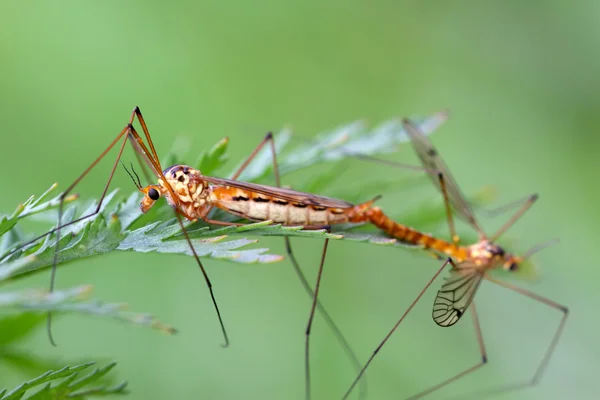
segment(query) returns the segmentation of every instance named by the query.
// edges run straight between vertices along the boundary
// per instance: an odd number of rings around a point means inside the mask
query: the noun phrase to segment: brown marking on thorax
[[[177,200],[173,199],[168,191],[164,182],[160,178],[158,184],[164,188],[165,196],[171,206],[180,208],[186,215],[195,219],[199,218],[201,211],[209,202],[210,192],[211,190],[207,183],[202,178],[200,171],[194,169],[183,165],[175,165],[164,170],[163,175],[177,197]]]

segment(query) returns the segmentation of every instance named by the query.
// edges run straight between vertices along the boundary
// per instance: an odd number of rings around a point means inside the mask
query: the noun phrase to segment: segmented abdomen
[[[268,196],[262,194],[234,188],[214,188],[211,203],[215,206],[226,211],[244,218],[260,221],[267,220],[287,225],[318,226],[324,226],[349,222],[353,208],[335,208],[304,204]]]
[[[366,212],[369,221],[389,235],[404,243],[420,246],[426,249],[430,249],[450,256],[458,261],[464,260],[467,256],[465,249],[456,246],[443,240],[434,237],[420,232],[414,229],[396,222],[383,213],[381,209],[377,207],[373,207]]]

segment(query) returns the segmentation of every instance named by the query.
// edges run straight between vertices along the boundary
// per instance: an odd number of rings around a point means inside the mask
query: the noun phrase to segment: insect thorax
[[[205,204],[210,193],[210,190],[200,171],[185,165],[174,165],[164,170],[163,173],[168,184],[170,185],[178,199],[179,205],[190,215],[196,214],[193,211]],[[167,199],[172,206],[176,206],[177,202],[172,199],[167,190]],[[166,189],[166,185],[160,179],[158,183]]]
[[[477,265],[484,267],[488,269],[494,268],[504,261],[506,254],[503,248],[496,244],[486,240],[484,240],[468,247],[469,251],[469,259],[473,261]]]

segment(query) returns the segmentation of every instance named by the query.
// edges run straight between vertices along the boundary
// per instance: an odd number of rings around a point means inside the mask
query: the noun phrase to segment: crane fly
[[[220,225],[243,225],[239,223],[211,219],[208,214],[215,207],[240,217],[253,221],[270,221],[284,225],[300,226],[306,229],[327,229],[336,224],[369,222],[369,211],[377,197],[364,203],[356,205],[345,201],[287,189],[281,188],[273,137],[269,132],[230,179],[210,177],[189,166],[177,164],[163,170],[145,121],[139,108],[135,107],[127,124],[101,153],[67,188],[60,196],[57,225],[49,231],[19,246],[6,254],[5,258],[19,250],[51,234],[57,234],[51,273],[50,292],[54,289],[58,260],[61,229],[94,216],[99,213],[118,164],[121,160],[127,141],[131,144],[140,163],[147,166],[158,180],[156,184],[143,186],[135,171],[126,170],[143,196],[140,205],[141,212],[146,213],[163,196],[174,210],[183,235],[188,244],[205,280],[219,323],[224,340],[224,347],[229,346],[229,337],[213,290],[213,286],[185,228],[184,219],[192,222],[202,220],[209,224]],[[63,225],[64,204],[70,193],[88,174],[119,142],[117,157],[112,167],[95,210]],[[302,284],[313,300],[305,335],[305,374],[306,398],[310,397],[309,339],[315,311],[319,310],[358,372],[361,366],[347,341],[326,310],[318,300],[318,294],[329,238],[325,239],[314,292],[302,272],[293,254],[289,238],[285,236],[286,251]],[[270,144],[277,187],[242,182],[235,180],[258,153],[268,143]],[[52,345],[56,345],[51,330],[51,314],[47,316],[47,334]],[[142,128],[143,138],[134,128],[133,123],[136,119]],[[363,385],[361,393],[364,397],[365,389]]]
[[[533,386],[539,381],[549,361],[564,327],[568,314],[568,308],[547,298],[492,277],[489,272],[495,269],[502,269],[513,272],[518,270],[524,261],[547,245],[537,245],[521,256],[509,253],[495,242],[539,199],[536,193],[520,203],[520,207],[493,236],[488,236],[482,229],[474,215],[472,208],[460,190],[448,168],[431,142],[411,120],[404,119],[403,124],[420,161],[436,187],[443,195],[448,224],[452,241],[443,240],[397,223],[380,213],[378,208],[374,207],[369,210],[370,221],[389,235],[405,243],[419,246],[439,259],[447,259],[376,348],[344,396],[344,399],[348,397],[376,355],[435,279],[447,265],[451,265],[450,276],[446,278],[434,301],[432,315],[436,324],[442,327],[450,327],[457,323],[469,308],[471,311],[481,358],[478,363],[440,383],[413,396],[409,399],[421,398],[475,371],[487,363],[488,359],[483,337],[473,299],[481,283],[484,279],[561,311],[563,315],[551,341],[530,382],[502,387],[496,390],[486,391],[496,393]],[[455,229],[452,210],[463,220],[473,227],[478,234],[480,240],[470,245],[462,245]],[[438,118],[447,118],[446,113],[439,113]],[[359,158],[372,158],[353,154]]]
[[[269,133],[240,167],[231,179],[217,178],[204,175],[198,170],[186,165],[177,164],[167,168],[159,174],[160,167],[153,167],[158,161],[148,163],[158,178],[158,183],[144,187],[130,174],[139,191],[144,194],[140,206],[142,212],[146,213],[163,196],[178,214],[190,221],[194,222],[200,219],[210,224],[221,225],[243,225],[239,223],[211,219],[208,215],[213,207],[251,221],[269,221],[288,226],[300,226],[304,229],[322,229],[329,230],[332,225],[368,222],[369,215],[368,211],[379,197],[357,205],[341,200],[288,189],[281,187],[273,135]],[[329,239],[325,239],[320,262],[314,292],[310,287],[293,254],[289,238],[285,236],[286,251],[305,289],[313,299],[305,335],[305,383],[306,399],[311,397],[310,368],[310,337],[315,311],[319,310],[358,371],[361,365],[346,340],[325,309],[318,300],[318,296]],[[270,144],[277,187],[237,181],[237,178],[268,141]],[[133,130],[133,135],[136,141],[134,147],[144,160],[150,160],[150,154],[137,134]],[[361,397],[366,393],[363,386]],[[187,234],[182,224],[182,231]]]
[[[5,259],[17,251],[55,232],[56,238],[50,281],[50,293],[54,290],[55,285],[56,271],[60,249],[61,230],[69,226],[97,215],[100,211],[107,192],[125,148],[127,141],[130,141],[139,158],[142,157],[146,163],[164,179],[155,148],[140,110],[137,106],[132,112],[129,122],[103,151],[67,188],[60,196],[57,226],[45,233],[17,247],[6,254]],[[71,221],[63,224],[62,220],[64,211],[64,204],[70,193],[109,152],[115,146],[122,141],[118,149],[117,157],[111,168],[108,179],[105,184],[95,210]],[[193,255],[197,262],[206,281],[221,328],[225,343],[224,347],[229,346],[229,340],[222,317],[213,292],[212,285],[184,227],[181,217],[177,214],[179,223]],[[148,146],[143,141],[132,125],[136,117],[142,127]],[[52,345],[56,346],[52,333],[51,326],[52,322],[51,313],[48,313],[47,324],[47,335]],[[167,185],[170,193],[178,204],[180,203],[171,187]]]

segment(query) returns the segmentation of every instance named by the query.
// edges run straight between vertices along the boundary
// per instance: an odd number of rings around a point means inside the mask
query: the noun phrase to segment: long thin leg
[[[137,142],[133,147],[137,154],[143,158],[146,163],[162,181],[166,183],[165,187],[166,187],[172,199],[175,203],[175,208],[179,208],[180,204],[179,196],[176,195],[173,189],[164,176],[161,165],[147,126],[139,107],[136,106],[133,112],[137,118],[141,126],[148,145],[146,146],[139,134],[135,130],[131,122],[129,125],[131,137],[129,138],[133,141]]]
[[[8,252],[0,259],[2,261],[19,250],[49,235],[59,231],[61,229],[69,226],[96,215],[99,211],[110,183],[109,179],[102,192],[102,195],[99,201],[97,208],[92,212],[67,223],[63,224],[58,223],[57,226],[46,232],[22,244]],[[89,172],[112,148],[128,130],[126,126],[113,141],[89,167],[69,186],[65,192],[61,194],[59,208],[63,206],[64,201],[68,196],[68,195],[74,188]],[[115,163],[116,165],[118,162],[118,158]],[[112,179],[112,173],[109,178]]]
[[[417,145],[415,149],[424,166],[420,167],[405,164],[387,160],[383,160],[370,156],[351,154],[353,157],[365,160],[374,161],[395,167],[426,172],[434,182],[443,195],[448,223],[453,243],[456,247],[460,245],[460,238],[456,233],[450,205],[478,232],[480,240],[484,240],[488,238],[479,225],[471,210],[471,206],[459,189],[456,183],[453,179],[447,167],[436,151],[425,137],[421,137],[422,135],[418,128],[405,119],[404,123],[405,129],[412,131],[413,145]]]
[[[54,290],[55,284],[56,268],[57,268],[60,238],[60,233],[61,229],[96,215],[100,210],[108,189],[113,177],[119,160],[123,152],[126,141],[125,139],[121,146],[116,160],[112,168],[108,179],[103,190],[96,209],[92,212],[66,224],[62,224],[62,220],[65,199],[74,188],[99,162],[129,130],[130,125],[133,120],[135,113],[132,113],[128,126],[123,129],[117,136],[92,164],[86,168],[82,174],[63,192],[60,197],[57,226],[44,234],[37,237],[19,246],[6,254],[4,258],[29,245],[44,237],[56,232],[56,241],[51,272],[50,287],[50,293]],[[56,347],[56,343],[53,338],[51,330],[51,321],[52,323],[51,313],[48,313],[47,324],[47,332],[50,343]]]
[[[285,241],[286,249],[296,272],[307,292],[313,299],[306,330],[305,347],[305,397],[310,400],[311,394],[310,367],[310,335],[316,307],[322,315],[356,369],[360,369],[360,362],[349,344],[325,308],[318,299],[318,295],[329,239],[325,240],[318,272],[318,276],[314,292],[310,287],[299,265],[292,252],[291,241],[288,237],[284,237]],[[272,134],[269,132],[262,143],[260,147],[269,140],[271,149],[274,174],[277,186],[281,188],[281,184],[275,146]],[[359,393],[359,398],[366,398],[367,388],[366,382],[363,378]],[[242,166],[246,167],[251,160],[247,160]],[[255,150],[253,157],[259,150]]]
[[[342,398],[347,399],[375,357],[381,349],[386,343],[405,318],[421,298],[425,292],[444,269],[449,264],[456,268],[452,259],[448,258],[428,282],[415,299],[406,310],[400,318],[380,343],[376,348],[368,360],[364,365],[360,372]]]
[[[490,396],[534,386],[540,381],[553,353],[564,328],[569,312],[568,308],[549,299],[536,294],[530,291],[517,287],[513,285],[496,279],[486,274],[485,278],[491,282],[542,303],[550,307],[561,311],[563,315],[552,339],[539,365],[530,381],[521,383],[506,385],[470,394],[474,398],[488,398]]]
[[[354,352],[351,346],[326,309],[322,304],[320,300],[317,299],[316,305],[317,309],[334,335],[357,372],[358,373],[360,371],[361,367],[360,361]],[[286,251],[296,273],[308,295],[315,300],[315,295],[300,267],[292,250],[289,237],[285,237]],[[362,399],[366,398],[367,394],[367,379],[361,379],[359,386],[359,398]],[[309,359],[306,358],[309,354],[305,346],[305,371],[309,366]]]
[[[494,242],[504,233],[535,203],[535,201],[540,197],[536,194],[532,194],[528,199],[502,227],[494,234],[490,241]]]
[[[357,153],[352,153],[348,152],[347,154],[345,151],[344,155],[354,158],[379,163],[383,165],[387,165],[395,167],[403,168],[416,171],[426,171],[428,170],[422,167],[406,164],[389,160],[381,159],[373,156]]]
[[[280,186],[280,183],[278,167],[276,156],[276,152],[272,132],[268,132],[265,136],[231,177],[230,179],[235,180],[239,177],[242,172],[247,168],[250,163],[267,142],[269,142],[272,150],[273,158],[274,173],[277,184],[277,186]],[[214,206],[215,205],[211,205],[205,208],[204,215],[208,215]]]
[[[267,143],[269,143],[272,151],[273,159],[273,166],[275,178],[277,183],[280,184],[278,165],[276,157],[276,153],[273,135],[272,132],[268,132],[265,136],[261,141],[246,159],[240,166],[230,179],[234,180],[238,178],[241,173],[245,170],[250,163],[264,146]]]
[[[160,164],[159,159],[152,140],[146,123],[141,112],[140,108],[136,106],[133,111],[137,118],[142,128],[145,137],[148,143],[150,150],[146,147],[137,132],[133,133],[133,138],[138,142],[139,146],[134,146],[136,151],[142,150],[142,154],[145,158],[150,167],[154,169],[157,174],[164,180],[165,178],[162,174],[162,169],[160,168]],[[130,126],[133,121],[133,117],[130,124]],[[130,128],[135,131],[133,127]]]
[[[221,347],[229,347],[230,341],[223,320],[220,310],[217,304],[213,289],[213,286],[204,267],[193,246],[188,233],[181,219],[181,214],[187,219],[194,220],[180,211],[179,204],[179,197],[175,193],[165,178],[146,124],[139,108],[137,107],[133,110],[142,128],[150,149],[148,149],[133,126],[129,123],[130,133],[128,137],[132,143],[134,149],[139,161],[141,157],[150,168],[154,170],[155,174],[165,182],[168,190],[175,204],[174,209],[183,233],[189,246],[203,275],[209,291],[219,322],[225,342]]]
[[[64,206],[64,201],[68,195],[74,188],[106,155],[122,137],[126,132],[136,152],[141,154],[148,165],[155,169],[145,147],[141,139],[133,127],[132,124],[137,114],[143,121],[139,107],[135,107],[126,126],[98,157],[91,163],[61,195],[60,199],[59,210]],[[13,254],[17,251],[55,232],[59,233],[61,229],[96,215],[101,208],[101,206],[121,156],[124,149],[123,145],[112,169],[109,179],[104,188],[96,210],[84,216],[65,224],[61,224],[59,219],[57,226],[43,234],[36,237],[27,242],[20,245],[4,255],[0,260],[1,261]],[[151,142],[146,128],[145,132]],[[141,125],[145,128],[145,122]]]
[[[54,292],[56,273],[60,248],[60,231],[64,226],[61,225],[64,207],[64,199],[76,185],[116,143],[127,129],[126,128],[95,162],[89,167],[84,172],[75,182],[68,187],[66,191],[61,194],[58,212],[58,221],[56,229],[56,242],[51,273],[49,292]],[[72,223],[85,219],[97,214],[100,210],[108,189],[111,182],[127,141],[125,139],[120,148],[115,162],[112,168],[108,179],[96,208],[93,212],[74,221]],[[56,347],[56,343],[53,337],[51,328],[52,326],[52,316],[51,312],[48,312],[46,325],[47,333],[50,343]]]
[[[61,194],[58,214],[59,214],[57,226],[44,234],[37,237],[21,245],[5,255],[2,259],[31,244],[42,238],[55,232],[57,237],[52,269],[51,276],[50,291],[54,290],[54,285],[57,265],[60,239],[60,233],[61,229],[96,215],[100,210],[119,161],[122,155],[127,139],[130,139],[139,161],[141,157],[151,169],[165,181],[156,152],[143,117],[138,107],[135,107],[127,125],[111,143],[91,165],[87,167],[81,175],[69,186],[65,192]],[[62,224],[62,219],[64,208],[64,200],[74,188],[99,162],[114,146],[124,135],[128,135],[121,146],[116,160],[111,170],[108,181],[105,186],[96,209],[90,213],[65,224]],[[228,345],[229,340],[224,327],[221,315],[216,303],[211,284],[203,267],[196,254],[196,258],[209,287],[210,292],[221,326],[225,340],[225,345]],[[136,116],[141,125],[151,150],[145,145],[142,139],[136,131],[132,124]],[[51,344],[56,345],[51,333],[51,316],[49,313],[47,325],[48,335]],[[173,198],[178,199],[174,195],[172,189],[168,186]],[[184,228],[184,233],[189,244],[189,238]],[[193,253],[195,252],[190,242]]]
[[[310,391],[310,369],[309,346],[309,338],[315,307],[314,305],[316,301],[316,308],[321,314],[324,319],[343,349],[357,371],[360,371],[361,367],[360,361],[352,349],[349,343],[330,315],[322,304],[315,295],[300,267],[298,262],[292,250],[289,238],[284,236],[286,251],[296,273],[308,295],[313,299],[313,304],[306,333],[305,346],[305,383],[307,398]],[[238,226],[244,224],[232,222],[215,220],[205,217],[203,219],[206,223],[225,226]],[[359,398],[366,398],[367,388],[366,380],[362,378],[359,393]],[[323,226],[304,226],[303,229],[323,229]],[[325,240],[324,251],[326,251],[328,239]],[[324,262],[325,253],[322,253],[322,258],[321,263]],[[322,271],[322,263],[319,269],[319,275]]]
[[[305,333],[305,399],[310,400],[311,396],[310,364],[310,335],[311,331],[318,299],[318,295],[322,278],[323,268],[326,256],[327,248],[330,239],[325,239],[320,262],[315,287],[313,298],[308,321]]]
[[[213,288],[212,284],[208,276],[192,243],[188,233],[183,223],[182,219],[180,215],[176,213],[178,221],[180,225],[185,238],[200,268],[205,280],[208,287],[213,304],[217,314],[224,338],[225,342],[221,347],[229,347],[229,340],[228,336],[221,314],[214,295]]]
[[[361,367],[358,358],[345,337],[323,305],[318,299],[309,284],[292,250],[291,242],[288,237],[284,237],[286,251],[297,275],[307,293],[316,305],[316,308],[321,314],[329,328],[333,333],[345,353],[358,373]],[[237,179],[243,171],[250,163],[259,152],[268,143],[270,147],[272,156],[273,171],[277,187],[281,187],[281,183],[277,158],[275,145],[272,133],[269,131],[261,141],[231,177],[231,179]],[[362,379],[360,387],[360,394],[359,398],[366,398],[367,388],[366,380]],[[229,223],[214,220],[204,217],[203,220],[208,223],[223,225],[233,225],[236,223]],[[309,353],[307,347],[305,347],[305,371],[309,371],[310,359],[306,358]],[[322,226],[304,226],[303,229],[322,229]],[[310,386],[308,375],[306,375],[306,387]],[[206,210],[206,216],[212,207],[211,207]],[[311,315],[311,322],[314,308],[312,308]],[[324,249],[328,246],[325,242]],[[307,394],[311,391],[307,389]],[[305,342],[308,343],[308,337]]]
[[[106,183],[97,206],[93,212],[79,218],[67,224],[62,225],[62,219],[64,208],[64,201],[66,197],[74,188],[98,163],[114,146],[119,141],[123,135],[127,134],[128,139],[132,135],[137,136],[132,126],[133,121],[136,115],[144,128],[145,133],[147,133],[147,129],[144,122],[138,107],[135,107],[127,125],[113,141],[89,167],[61,194],[58,212],[58,218],[57,227],[34,240],[36,240],[49,234],[56,232],[56,241],[51,272],[50,286],[49,291],[54,292],[56,272],[60,247],[60,233],[61,229],[67,226],[91,217],[97,214],[100,210],[105,197],[125,147],[127,140],[123,140],[116,159],[111,169],[109,177]],[[52,314],[49,312],[47,316],[47,322],[46,327],[49,340],[52,345],[56,347],[56,343],[52,335]],[[147,138],[152,149],[156,155],[151,139],[148,133]]]
[[[413,400],[421,398],[448,385],[449,384],[477,370],[486,364],[488,361],[486,349],[484,343],[480,325],[474,302],[470,306],[472,312],[473,322],[478,343],[481,359],[478,363],[472,366],[450,378],[427,389],[426,390],[408,398],[407,400]]]
[[[445,179],[442,172],[438,171],[431,171],[425,168],[397,162],[388,160],[381,159],[371,156],[352,153],[347,153],[348,156],[368,161],[374,161],[385,165],[389,165],[398,168],[402,168],[415,171],[422,171],[436,173],[438,177],[441,191],[443,196],[448,225],[453,243],[456,247],[460,245],[460,238],[456,231],[453,217],[451,209],[450,202]]]
[[[515,200],[501,206],[497,207],[493,209],[489,209],[481,207],[476,207],[476,209],[487,217],[492,218],[504,214],[509,211],[514,209],[529,201],[532,195],[528,195],[528,196]]]

